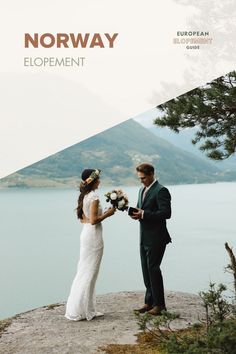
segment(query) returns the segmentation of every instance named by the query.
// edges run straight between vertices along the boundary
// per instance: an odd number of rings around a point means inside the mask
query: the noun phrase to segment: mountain
[[[139,183],[136,176],[135,167],[142,162],[149,162],[155,166],[158,178],[163,184],[179,184],[213,182],[223,180],[236,180],[236,176],[230,176],[226,175],[216,167],[204,160],[171,144],[165,140],[155,135],[134,120],[129,120],[81,142],[38,162],[11,175],[5,178],[0,181],[0,187],[58,187],[75,186],[80,180],[81,171],[85,168],[98,168],[102,170],[102,174],[103,184],[112,185],[131,185]]]

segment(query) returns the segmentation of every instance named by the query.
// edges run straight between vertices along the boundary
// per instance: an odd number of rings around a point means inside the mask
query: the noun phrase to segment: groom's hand
[[[138,211],[137,212],[133,212],[131,218],[135,220],[139,220],[142,219],[143,214],[143,210],[142,209],[138,209]]]

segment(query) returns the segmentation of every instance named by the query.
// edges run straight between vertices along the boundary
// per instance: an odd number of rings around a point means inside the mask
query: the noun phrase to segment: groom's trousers
[[[163,256],[165,251],[166,245],[165,243],[157,245],[146,246],[142,244],[140,246],[140,251],[142,270],[144,282],[146,289],[145,300],[145,304],[153,306],[158,306],[165,307],[165,302],[163,280],[162,275],[160,267]]]

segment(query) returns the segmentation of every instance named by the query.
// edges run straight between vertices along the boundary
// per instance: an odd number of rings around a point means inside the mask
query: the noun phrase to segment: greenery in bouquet
[[[118,209],[119,210],[123,211],[128,209],[128,200],[127,196],[122,190],[118,189],[116,190],[112,190],[111,192],[107,192],[105,195],[107,203],[108,202],[110,202],[113,207]]]

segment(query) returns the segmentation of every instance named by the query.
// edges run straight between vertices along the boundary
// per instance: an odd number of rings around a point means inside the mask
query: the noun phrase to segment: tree
[[[203,141],[200,150],[205,151],[207,156],[215,160],[223,160],[235,153],[236,145],[236,72],[232,71],[226,75],[214,80],[202,87],[197,88],[165,103],[157,107],[163,112],[162,116],[155,119],[154,124],[161,127],[168,127],[178,134],[183,128],[199,127],[192,142],[194,144]]]

